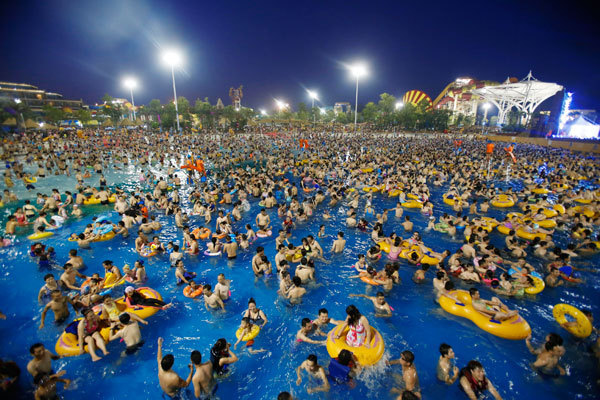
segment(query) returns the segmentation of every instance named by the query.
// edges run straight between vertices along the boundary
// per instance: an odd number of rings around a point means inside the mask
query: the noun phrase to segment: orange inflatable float
[[[195,161],[194,157],[189,157],[185,164],[180,167],[180,168],[184,169],[193,170],[197,171],[203,175],[205,175],[204,161],[200,159],[196,160]]]

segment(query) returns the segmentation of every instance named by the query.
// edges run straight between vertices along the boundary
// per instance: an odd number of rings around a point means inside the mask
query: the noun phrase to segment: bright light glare
[[[367,74],[367,69],[365,65],[363,64],[355,64],[348,67],[351,73],[357,78],[358,78]]]
[[[289,104],[282,101],[278,99],[275,99],[276,106],[280,109],[278,110],[282,110],[289,107]]]
[[[44,123],[42,122],[40,122],[39,125],[40,128],[44,126]]]
[[[307,90],[307,92],[310,98],[313,99],[318,100],[318,94],[316,92],[309,90]]]
[[[173,67],[181,65],[182,61],[182,56],[180,52],[176,50],[173,49],[165,51],[162,55],[162,58],[164,62],[168,65]]]
[[[401,102],[397,102],[395,105],[395,107],[397,110],[402,108],[405,105]]]
[[[487,110],[490,108],[491,104],[489,103],[484,103],[483,106],[484,109]]]
[[[260,111],[261,115],[266,116],[267,114],[266,110],[262,109]]]
[[[322,114],[326,114],[326,112],[325,108],[320,108],[320,113]]]
[[[14,101],[16,104],[20,104],[21,103],[21,99],[17,98],[15,98]]]
[[[137,82],[134,78],[128,77],[123,80],[123,85],[128,88],[131,89],[133,89],[137,87]]]

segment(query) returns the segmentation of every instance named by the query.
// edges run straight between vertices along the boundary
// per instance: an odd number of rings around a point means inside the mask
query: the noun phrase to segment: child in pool
[[[250,321],[249,317],[243,317],[240,325],[239,329],[241,329],[241,333],[239,334],[238,339],[234,345],[234,349],[237,349],[237,345],[241,342],[244,336],[251,332],[254,326]],[[246,348],[250,354],[254,354],[267,351],[266,349],[256,349],[258,350],[253,349],[254,339],[246,341]],[[237,336],[237,331],[236,334]]]

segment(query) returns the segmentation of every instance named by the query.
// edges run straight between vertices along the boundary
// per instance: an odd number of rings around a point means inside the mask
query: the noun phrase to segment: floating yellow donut
[[[585,314],[578,309],[568,304],[560,303],[562,304],[556,304],[553,309],[553,315],[555,319],[561,326],[572,334],[580,338],[586,338],[592,333],[592,326],[590,321]],[[576,324],[565,326],[565,324],[569,322],[566,317],[567,314],[575,320]]]
[[[377,243],[379,245],[380,249],[386,253],[389,253],[390,251],[390,244],[384,241],[381,241]]]
[[[37,240],[49,237],[54,235],[54,233],[52,232],[40,232],[29,235],[27,238],[30,240]]]
[[[416,200],[410,200],[400,204],[406,208],[422,208],[424,204]]]
[[[257,325],[253,325],[251,329],[247,334],[242,337],[242,341],[248,341],[252,340],[258,335],[260,331],[260,327]],[[242,328],[238,328],[236,332],[236,338],[239,339],[241,334],[243,330]]]
[[[496,336],[513,340],[521,340],[526,338],[531,334],[531,329],[529,325],[521,316],[517,315],[505,321],[497,321],[479,312],[472,307],[471,301],[471,297],[467,291],[457,290],[449,293],[462,302],[458,303],[446,296],[441,296],[439,302],[442,308],[448,313],[465,318],[470,320],[481,329]]]
[[[490,202],[493,206],[501,208],[505,208],[514,206],[514,200],[510,197],[506,195],[498,195]]]
[[[346,327],[340,335],[340,338],[335,338],[339,332],[340,326],[336,326],[327,335],[326,347],[329,354],[332,358],[337,358],[341,350],[345,349],[353,353],[356,357],[361,366],[377,364],[383,355],[385,349],[385,345],[382,337],[378,331],[375,328],[371,327],[371,342],[369,347],[364,346],[357,347],[353,347],[347,344],[345,339],[350,327]]]
[[[533,240],[537,237],[538,237],[542,240],[546,238],[546,234],[544,233],[531,233],[526,231],[522,229],[518,229],[516,232],[516,235],[521,238],[529,240]]]
[[[534,282],[534,286],[526,288],[525,287],[525,292],[529,294],[537,294],[544,290],[545,286],[545,284],[544,280],[540,279],[541,278],[535,276],[529,275],[533,280]]]

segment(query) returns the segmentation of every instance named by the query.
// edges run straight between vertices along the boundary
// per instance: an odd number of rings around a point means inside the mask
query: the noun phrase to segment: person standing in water
[[[158,372],[159,384],[164,393],[171,397],[175,396],[180,390],[182,388],[188,387],[191,381],[194,370],[194,365],[189,363],[190,372],[186,380],[184,380],[175,372],[171,369],[174,363],[174,357],[172,354],[168,354],[163,357],[162,352],[163,337],[158,337],[158,350],[157,354]]]

